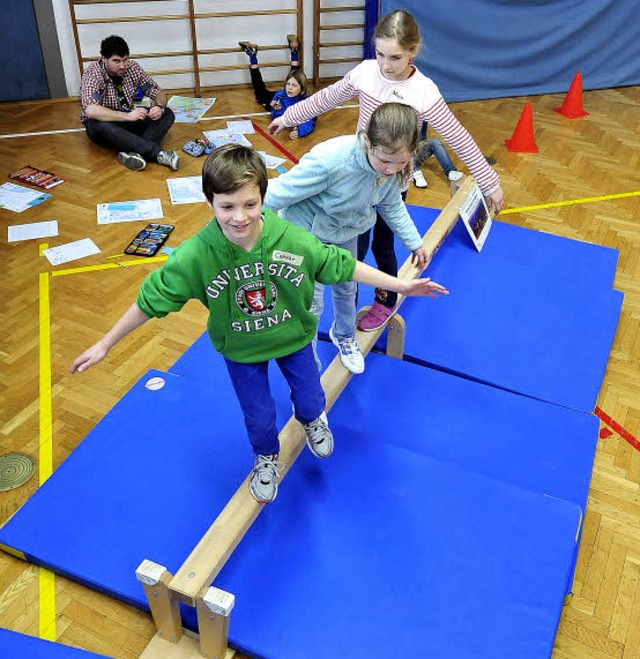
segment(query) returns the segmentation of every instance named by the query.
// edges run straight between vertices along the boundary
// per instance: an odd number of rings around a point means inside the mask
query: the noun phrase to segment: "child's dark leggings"
[[[251,79],[255,98],[257,103],[270,110],[270,104],[276,92],[272,92],[267,89],[264,82],[259,68],[250,68]]]
[[[395,250],[395,236],[382,217],[378,213],[373,230],[373,240],[371,245],[376,264],[379,270],[392,276],[397,276],[398,266]],[[397,303],[397,292],[376,289],[376,301],[386,306],[391,307]],[[364,260],[369,248],[371,229],[358,237],[358,260]],[[402,196],[403,200],[406,201],[407,192],[403,191]]]

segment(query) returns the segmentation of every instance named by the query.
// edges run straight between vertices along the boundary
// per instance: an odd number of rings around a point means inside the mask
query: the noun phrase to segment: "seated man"
[[[81,96],[82,110],[80,118],[90,139],[97,144],[117,150],[119,162],[131,170],[139,171],[145,168],[147,162],[156,162],[177,171],[179,160],[177,152],[161,150],[160,144],[176,118],[171,109],[166,107],[167,99],[165,94],[137,62],[129,60],[129,47],[123,38],[113,35],[101,41],[101,59],[87,67],[81,79]],[[136,106],[133,99],[139,96],[147,97],[153,104],[149,107]]]

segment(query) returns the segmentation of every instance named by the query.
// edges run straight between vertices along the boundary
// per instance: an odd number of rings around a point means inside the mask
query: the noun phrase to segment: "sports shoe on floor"
[[[456,170],[454,170],[448,173],[448,180],[454,182],[459,180],[465,175],[461,172]]]
[[[169,151],[160,151],[157,157],[157,162],[162,165],[169,167],[174,171],[177,171],[179,166],[179,157],[176,151],[171,150]]]
[[[143,157],[139,154],[134,152],[120,152],[117,157],[120,164],[124,165],[124,166],[133,171],[139,171],[143,170],[146,166],[146,162]]]
[[[375,300],[370,309],[360,319],[357,324],[359,330],[367,332],[374,331],[384,326],[388,321],[396,312],[398,308],[397,304],[392,307],[388,307]]]
[[[258,46],[255,44],[248,41],[240,41],[238,43],[241,49],[249,56],[257,54],[258,50]]]
[[[359,347],[355,337],[336,337],[334,334],[334,329],[332,325],[329,332],[330,339],[340,352],[340,357],[343,364],[352,374],[362,374],[365,368],[364,357]]]
[[[414,183],[417,188],[424,188],[428,187],[428,183],[420,169],[416,169],[412,176]]]
[[[267,503],[272,501],[277,497],[278,483],[278,478],[283,465],[277,461],[278,455],[258,455],[253,468],[249,485],[252,496],[260,503]]]
[[[299,42],[298,38],[296,34],[288,34],[287,37],[288,44],[290,49],[293,50],[298,50],[299,46]]]
[[[328,425],[328,421],[325,411],[317,419],[307,424],[302,424],[305,432],[307,445],[312,453],[319,458],[327,458],[332,454],[334,446],[334,441],[332,433]]]

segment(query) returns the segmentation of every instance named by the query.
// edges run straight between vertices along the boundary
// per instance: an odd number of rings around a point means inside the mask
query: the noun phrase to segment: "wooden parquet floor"
[[[160,196],[167,220],[176,225],[170,244],[177,244],[209,220],[206,206],[171,206],[165,181],[170,170],[151,164],[144,173],[132,173],[118,165],[113,154],[90,143],[78,123],[78,102],[73,100],[0,105],[0,172],[9,172],[27,163],[54,171],[68,182],[54,189],[52,199],[19,215],[0,209],[2,275],[0,279],[0,454],[18,450],[33,455],[46,475],[48,450],[54,470],[148,368],[168,369],[203,331],[205,312],[194,303],[173,318],[150,323],[116,347],[102,365],[80,376],[67,373],[72,359],[106,331],[130,303],[143,277],[157,265],[120,266],[110,256],[119,254],[138,230],[138,223],[96,226],[96,203]],[[615,286],[626,294],[621,319],[597,405],[618,424],[599,441],[573,594],[567,598],[554,648],[553,659],[640,659],[640,450],[631,443],[640,436],[640,141],[640,87],[584,92],[585,118],[570,121],[551,110],[561,104],[564,95],[500,99],[453,104],[452,108],[486,154],[495,157],[509,206],[502,221],[619,249],[620,254]],[[37,568],[0,551],[0,626],[74,645],[118,659],[138,658],[155,631],[148,615],[63,578],[52,580]],[[100,266],[96,269],[46,278],[50,285],[51,410],[41,404],[41,369],[47,374],[49,366],[40,364],[41,325],[39,316],[40,274],[54,270],[39,253],[40,240],[8,244],[6,225],[51,220],[59,221],[60,234],[51,245],[91,237],[103,251],[69,266]],[[276,139],[297,158],[314,144],[335,135],[354,131],[357,109],[339,109],[321,118],[312,137],[292,143],[285,134]],[[505,147],[526,101],[533,103],[536,140],[540,154],[511,154]],[[408,202],[441,208],[448,199],[448,188],[436,163],[428,162],[424,169],[430,188],[410,190]],[[208,114],[219,117],[259,111],[248,89],[216,90],[217,102]],[[23,487],[0,494],[0,523],[5,522],[38,487],[38,475]],[[177,149],[201,130],[225,127],[222,118],[197,125],[177,124],[169,133],[165,147]],[[203,161],[182,155],[179,176],[198,175]],[[254,145],[273,153],[274,149],[262,136],[254,135]],[[6,137],[13,134],[65,130],[45,135]],[[531,285],[552,287],[554,282],[543,279]],[[255,121],[265,129],[269,119],[262,115]],[[45,432],[50,417],[50,441]]]

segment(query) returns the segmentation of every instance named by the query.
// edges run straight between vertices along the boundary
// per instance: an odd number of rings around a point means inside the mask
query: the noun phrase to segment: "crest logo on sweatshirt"
[[[272,281],[269,285],[271,296],[271,303],[267,304],[266,284],[263,280],[249,282],[239,287],[236,292],[236,302],[243,312],[251,316],[262,316],[270,314],[275,308],[277,304],[277,288]]]

